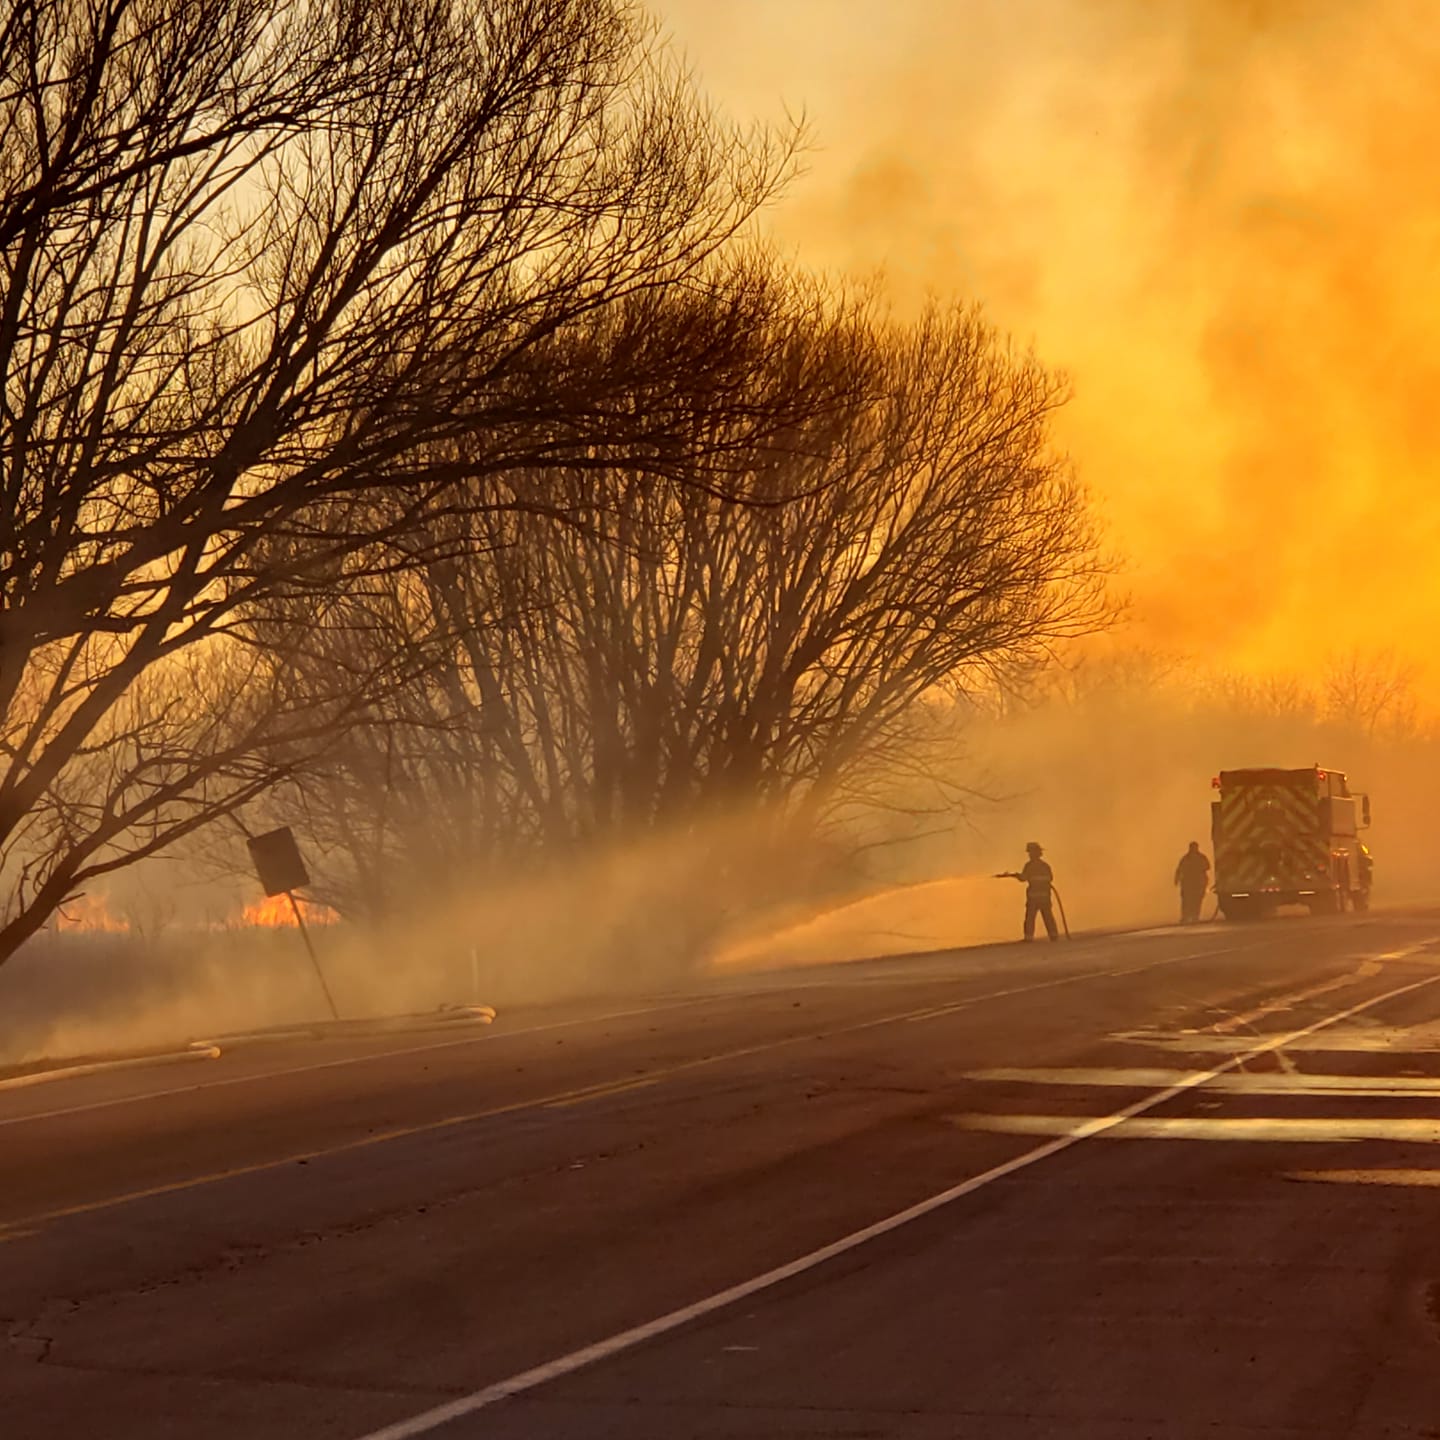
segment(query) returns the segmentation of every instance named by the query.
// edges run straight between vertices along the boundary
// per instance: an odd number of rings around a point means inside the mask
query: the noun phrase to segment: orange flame
[[[287,895],[276,895],[246,905],[238,919],[241,925],[268,928],[295,928],[296,920]],[[306,923],[313,925],[326,925],[336,923],[339,919],[337,912],[322,903],[300,899],[298,903]]]
[[[85,892],[66,901],[56,912],[54,924],[58,932],[84,932],[129,933],[131,926],[127,921],[111,914],[103,894]]]

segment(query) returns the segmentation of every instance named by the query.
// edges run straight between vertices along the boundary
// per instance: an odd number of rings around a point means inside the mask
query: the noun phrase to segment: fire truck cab
[[[1301,769],[1257,768],[1222,771],[1211,784],[1219,795],[1212,803],[1212,841],[1215,857],[1215,889],[1220,909],[1227,919],[1257,919],[1284,905],[1305,905],[1316,915],[1368,909],[1372,874],[1370,855],[1359,835],[1370,823],[1369,796],[1351,792],[1345,773],[1317,765]]]

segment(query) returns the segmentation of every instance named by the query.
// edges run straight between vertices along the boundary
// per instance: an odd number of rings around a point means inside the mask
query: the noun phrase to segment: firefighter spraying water
[[[1026,905],[1022,938],[1028,942],[1033,941],[1037,917],[1043,920],[1049,938],[1052,942],[1059,939],[1053,904],[1058,904],[1067,939],[1069,936],[1068,924],[1059,890],[1055,887],[1052,867],[1043,858],[1043,846],[1033,841],[1026,845],[1028,861],[1020,872],[1001,872],[994,878],[1012,878],[1020,881],[1026,885]]]

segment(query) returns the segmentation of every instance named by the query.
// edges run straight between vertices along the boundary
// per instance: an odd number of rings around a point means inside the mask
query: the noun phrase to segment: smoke
[[[772,830],[756,815],[734,814],[487,877],[450,896],[427,896],[380,928],[317,924],[312,932],[327,979],[346,1018],[433,1012],[446,1005],[489,1003],[502,1010],[600,995],[674,993],[708,977],[1014,940],[1024,911],[1022,887],[990,875],[1021,866],[1028,839],[1043,843],[1075,931],[1174,923],[1178,905],[1171,872],[1190,839],[1209,849],[1210,778],[1221,768],[1319,763],[1348,771],[1353,788],[1372,795],[1378,905],[1423,902],[1432,892],[1430,841],[1440,777],[1440,734],[1419,722],[1401,673],[1381,661],[1339,667],[1328,689],[1242,681],[1124,652],[1064,676],[1045,697],[988,716],[956,711],[948,755],[935,736],[925,769],[932,777],[948,766],[950,803],[918,781],[894,782],[885,807],[849,816],[849,831],[812,850],[777,851]],[[187,907],[183,869],[141,866],[68,911],[79,928],[52,927],[0,971],[0,1065],[164,1045],[327,1018],[325,1001],[294,929],[202,923],[201,914],[241,915],[256,886],[222,896],[213,885]],[[964,808],[952,802],[962,784],[971,793]]]
[[[809,908],[735,938],[719,955],[722,968],[816,963],[1017,939],[1024,905],[1020,886],[977,877],[1022,866],[1028,840],[1042,843],[1076,932],[1175,924],[1179,914],[1173,869],[1191,839],[1210,852],[1211,779],[1221,769],[1266,765],[1300,767],[1315,763],[1347,771],[1353,790],[1371,795],[1375,826],[1364,836],[1376,859],[1376,905],[1381,908],[1433,903],[1431,848],[1435,796],[1440,793],[1440,732],[1420,718],[1402,670],[1386,657],[1350,657],[1330,670],[1325,684],[1307,686],[1287,676],[1251,680],[1119,648],[1055,678],[1046,693],[983,716],[956,712],[949,758],[932,757],[932,768],[949,767],[952,794],[961,781],[971,792],[966,807],[929,813],[922,825],[893,824],[890,843],[871,851],[872,887],[843,903]],[[918,797],[898,794],[902,812]]]
[[[1372,796],[1375,825],[1364,837],[1376,856],[1376,904],[1388,908],[1432,901],[1433,875],[1429,857],[1435,795],[1440,792],[1440,736],[1417,723],[1406,693],[1397,691],[1383,710],[1362,711],[1354,699],[1363,689],[1307,690],[1288,681],[1244,682],[1142,657],[1095,670],[1036,704],[975,728],[969,739],[1005,803],[997,805],[978,836],[962,837],[950,863],[961,867],[978,855],[1019,854],[1028,838],[1044,842],[1077,929],[1175,922],[1178,914],[1173,869],[1191,839],[1210,853],[1211,780],[1221,769],[1318,764],[1347,772],[1353,790]]]
[[[433,1015],[446,1007],[487,1002],[502,1011],[596,996],[673,993],[712,973],[716,951],[758,914],[789,914],[854,881],[823,846],[778,845],[773,823],[757,813],[732,813],[553,858],[545,863],[494,869],[448,894],[417,894],[394,914],[372,925],[309,922],[319,962],[344,1020]],[[200,883],[181,861],[140,865],[66,909],[74,921],[42,931],[0,970],[0,1068],[46,1059],[156,1049],[203,1039],[329,1020],[328,1006],[297,929],[283,924],[287,910],[260,905],[255,884]],[[312,852],[306,858],[323,881],[325,858]],[[778,948],[761,963],[787,963]]]
[[[1318,675],[1336,651],[1388,647],[1420,666],[1425,700],[1440,701],[1429,638],[1439,624],[1440,334],[1433,323],[1440,249],[1440,13],[1416,0],[916,0],[884,8],[868,0],[650,0],[719,104],[741,116],[805,110],[814,136],[805,174],[769,220],[776,242],[806,263],[856,275],[883,269],[887,294],[903,312],[934,292],[979,298],[995,321],[1072,374],[1076,392],[1060,430],[1127,560],[1134,626],[1128,640],[1253,671]],[[876,855],[869,898],[814,899],[805,876],[770,878],[800,898],[762,925],[749,862],[763,849],[739,820],[712,832],[638,842],[543,872],[498,877],[407,917],[386,935],[316,937],[346,1013],[382,1013],[478,999],[504,1007],[579,993],[677,985],[713,955],[736,967],[927,948],[1014,933],[1021,900],[1014,883],[954,879],[1018,867],[1028,838],[1045,843],[1076,928],[1173,919],[1172,867],[1189,839],[1208,840],[1209,777],[1222,766],[1327,763],[1373,793],[1380,900],[1423,896],[1440,752],[1424,737],[1370,734],[1298,707],[1217,699],[1192,672],[1172,681],[1146,670],[972,730],[954,772],[995,798],[940,834]],[[296,936],[197,944],[180,921],[166,937],[64,937],[67,954],[32,952],[0,970],[0,1060],[163,1040],[324,1014]]]
[[[998,0],[917,0],[882,10],[866,0],[656,1],[656,9],[720,104],[746,114],[805,109],[814,139],[806,174],[770,219],[779,242],[808,262],[851,273],[884,269],[888,291],[902,307],[933,291],[979,297],[995,319],[1072,374],[1077,392],[1060,434],[1096,493],[1127,565],[1140,641],[1261,671],[1313,667],[1337,647],[1398,644],[1429,668],[1427,634],[1440,620],[1440,582],[1430,561],[1440,530],[1440,410],[1434,404],[1440,335],[1433,323],[1439,238],[1440,15],[1411,0]],[[1440,671],[1427,669],[1427,698],[1440,699]]]

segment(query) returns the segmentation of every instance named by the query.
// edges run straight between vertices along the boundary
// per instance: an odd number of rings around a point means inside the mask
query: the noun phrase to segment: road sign
[[[260,881],[268,898],[284,894],[289,899],[296,924],[333,1017],[339,1019],[339,1013],[325,977],[294,891],[309,884],[309,876],[290,827],[283,827],[248,839],[247,844]]]
[[[309,886],[309,876],[290,827],[283,827],[252,838],[247,841],[251,857],[267,897],[287,894],[295,889]]]

